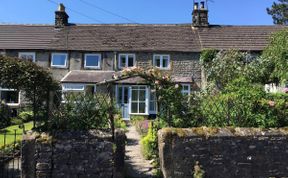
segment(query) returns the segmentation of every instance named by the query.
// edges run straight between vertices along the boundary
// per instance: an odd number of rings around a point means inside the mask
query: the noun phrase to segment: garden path
[[[141,136],[139,134],[136,130],[135,126],[129,125],[128,130],[126,134],[127,138],[126,153],[125,159],[126,173],[126,178],[152,178],[153,176],[153,167],[148,160],[145,160],[141,152],[141,148],[140,143]]]

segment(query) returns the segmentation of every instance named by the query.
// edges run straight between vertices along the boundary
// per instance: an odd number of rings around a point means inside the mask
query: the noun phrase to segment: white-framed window
[[[96,69],[100,69],[101,63],[101,54],[85,54],[84,57],[84,68]]]
[[[13,89],[1,88],[0,86],[0,102],[3,102],[8,104],[9,105],[20,104],[20,92],[17,91]]]
[[[160,55],[157,54],[153,55],[153,66],[159,68],[159,69],[163,69],[167,70],[170,69],[170,55]]]
[[[147,106],[149,105],[148,100],[148,91],[146,86],[132,86],[131,88],[130,105],[130,114],[135,115],[148,115],[148,108]]]
[[[83,93],[85,89],[85,85],[83,84],[74,84],[68,83],[70,84],[62,84],[62,91],[67,92],[72,91],[79,92],[83,91]]]
[[[6,52],[5,51],[1,51],[0,54],[2,56],[6,56]]]
[[[67,66],[68,54],[66,53],[52,53],[51,66],[51,67],[60,68],[67,68]]]
[[[191,91],[191,85],[189,84],[181,84],[182,89],[181,92],[183,95],[190,95]]]
[[[18,58],[21,59],[34,62],[36,61],[36,53],[34,52],[19,52],[18,54]]]
[[[149,108],[149,114],[157,114],[157,106],[156,91],[152,88],[151,87],[150,93]]]
[[[119,54],[118,63],[118,68],[120,69],[124,68],[131,67],[135,66],[135,61],[136,59],[135,54]]]

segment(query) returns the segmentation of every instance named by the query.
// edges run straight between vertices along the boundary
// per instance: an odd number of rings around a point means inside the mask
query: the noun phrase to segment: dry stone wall
[[[57,178],[63,177],[76,178],[110,178],[115,177],[119,178],[123,177],[124,163],[125,143],[126,137],[123,132],[116,132],[116,141],[112,143],[111,135],[104,132],[96,131],[88,131],[86,132],[60,132],[53,134],[53,137],[43,133],[41,135],[32,133],[25,136],[22,146],[22,178],[46,178],[50,177]]]
[[[288,128],[266,130],[262,129],[237,128],[235,129],[200,128],[182,129],[168,129],[163,129],[158,132],[159,149],[161,169],[165,178],[193,178],[196,162],[199,162],[200,169],[205,172],[204,177],[220,178],[243,178],[288,177]]]

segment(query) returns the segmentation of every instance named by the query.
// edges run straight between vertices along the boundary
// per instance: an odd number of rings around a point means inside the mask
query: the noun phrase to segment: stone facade
[[[153,54],[169,54],[170,56],[171,70],[168,70],[169,73],[175,76],[182,77],[193,77],[196,82],[200,85],[201,83],[201,67],[199,61],[200,53],[169,52],[135,52],[136,60],[136,66],[144,68],[150,68],[153,64]],[[19,52],[36,52],[36,63],[40,66],[45,68],[49,68],[54,78],[59,81],[70,71],[75,70],[90,70],[92,69],[84,69],[84,58],[85,52],[75,51],[68,52],[68,61],[67,68],[63,69],[56,68],[50,67],[51,59],[51,54],[55,51],[31,50],[26,51],[20,50],[6,50],[6,56],[17,57]],[[120,53],[111,52],[94,52],[96,53],[100,53],[102,57],[100,69],[94,69],[92,70],[112,71],[119,71],[118,66],[118,57]],[[86,52],[89,53],[95,53],[93,52]],[[128,53],[134,53],[132,52],[126,52]]]
[[[288,177],[288,164],[287,160],[288,154],[288,132],[287,128],[279,129],[251,129],[247,128],[225,129],[200,128],[184,129],[171,129],[163,129],[158,132],[159,150],[161,168],[165,178],[192,178],[195,167],[197,161],[205,173],[204,177],[226,178],[237,177],[242,178],[283,177]]]
[[[125,143],[126,137],[124,133],[119,131],[116,134],[115,142],[112,142],[110,134],[98,131],[91,131],[83,132],[77,131],[79,132],[58,132],[50,136],[44,133],[40,134],[29,134],[24,137],[22,149],[22,178],[40,178],[49,177],[58,178],[62,177],[77,178],[81,177],[82,178],[103,178],[112,177],[119,178],[123,177],[124,163]]]

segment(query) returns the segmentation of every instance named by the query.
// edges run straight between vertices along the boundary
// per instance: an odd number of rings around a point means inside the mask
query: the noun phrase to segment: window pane
[[[19,101],[19,93],[15,91],[1,91],[1,101],[3,101],[7,103],[18,103]]]
[[[134,65],[134,56],[133,55],[129,55],[128,58],[128,67],[133,67]]]
[[[144,103],[139,103],[139,113],[145,113],[146,104]]]
[[[126,56],[125,55],[121,55],[120,58],[120,67],[126,67]]]
[[[165,59],[163,58],[162,66],[163,65],[162,67],[164,68],[168,68],[168,59]]]
[[[99,66],[99,60],[100,60],[98,55],[90,56],[91,55],[87,56],[86,57],[86,66],[97,67]]]
[[[65,66],[66,59],[66,55],[62,55],[56,54],[58,55],[53,55],[52,64],[52,65],[59,66]]]
[[[156,102],[154,101],[150,101],[149,106],[149,111],[156,111]]]
[[[157,67],[160,67],[161,65],[160,58],[156,58],[156,61],[155,62]]]
[[[138,90],[132,90],[132,101],[138,101]]]
[[[120,105],[122,102],[122,87],[118,87],[118,99],[117,100],[119,101],[117,101]]]
[[[127,104],[128,102],[129,97],[128,96],[129,91],[128,87],[124,87],[124,103]]]
[[[145,99],[146,95],[145,96],[146,92],[145,90],[139,90],[139,101],[145,101],[146,97]]]
[[[20,53],[19,56],[19,58],[30,61],[34,61],[35,55],[36,54],[30,53]]]
[[[132,101],[131,106],[131,112],[134,113],[138,113],[138,103],[133,103]]]

